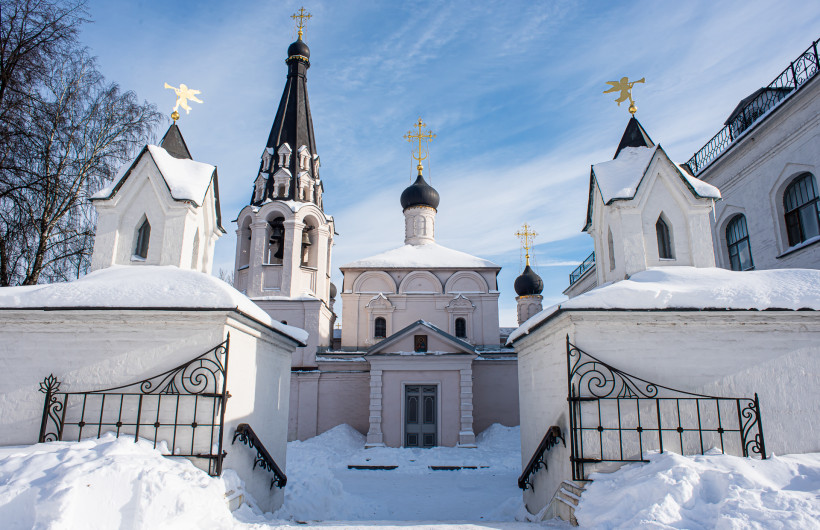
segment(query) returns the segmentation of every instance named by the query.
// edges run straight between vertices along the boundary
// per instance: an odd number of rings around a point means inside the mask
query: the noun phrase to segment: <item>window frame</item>
[[[745,214],[739,213],[731,217],[726,226],[725,232],[727,251],[729,259],[729,266],[730,270],[739,271],[753,270],[755,268]],[[750,266],[744,268],[740,258],[741,254],[740,249],[744,242],[748,250]],[[736,230],[735,227],[742,228],[742,236],[734,241],[732,235],[740,235],[740,230]],[[735,259],[737,259],[737,269],[735,266]]]
[[[374,339],[382,339],[386,338],[387,332],[387,325],[386,318],[382,316],[377,316],[374,320],[374,328],[373,335]],[[380,320],[382,329],[381,331],[381,335],[379,334]]]
[[[134,248],[132,256],[138,260],[145,260],[147,259],[150,242],[150,237],[151,227],[147,217],[143,217],[142,222],[137,229]]]
[[[463,339],[467,339],[467,327],[466,318],[462,317],[456,317],[454,323],[454,334],[456,338]],[[459,334],[459,324],[461,324],[462,330],[462,334]]]
[[[663,215],[660,215],[657,220],[655,225],[658,249],[658,256],[660,260],[674,260],[675,258],[674,249],[672,245],[672,240],[671,229],[668,223],[664,220]]]
[[[820,198],[817,192],[817,183],[813,173],[805,172],[794,177],[784,190],[783,199],[784,217],[788,247],[793,247],[820,235]],[[818,227],[817,233],[810,235],[805,232],[807,228],[802,220],[804,212],[812,216],[812,210],[817,219],[815,226]],[[790,208],[789,202],[795,203]],[[801,187],[804,182],[809,184]],[[805,201],[801,195],[805,194]]]

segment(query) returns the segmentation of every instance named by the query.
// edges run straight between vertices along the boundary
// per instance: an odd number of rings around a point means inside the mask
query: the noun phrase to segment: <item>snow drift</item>
[[[6,530],[39,528],[68,529],[85,529],[232,528],[235,523],[225,500],[225,480],[236,476],[229,472],[224,479],[214,479],[185,459],[166,458],[147,441],[134,442],[131,438],[115,438],[112,433],[98,439],[72,443],[58,442],[21,447],[0,448],[0,525]]]
[[[743,528],[776,529],[799,528],[804,530],[820,528],[820,454],[793,455],[760,460],[730,456],[714,451],[704,455],[687,457],[668,452],[648,454],[649,463],[628,465],[613,473],[594,473],[591,477],[593,481],[583,494],[576,515],[581,527],[608,529],[652,528],[657,529],[686,528],[714,528],[718,529]]]

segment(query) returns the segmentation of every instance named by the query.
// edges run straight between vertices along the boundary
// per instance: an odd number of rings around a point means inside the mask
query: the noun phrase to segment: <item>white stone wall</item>
[[[714,250],[719,267],[730,268],[726,237],[726,227],[733,216],[739,213],[745,215],[755,269],[792,268],[820,268],[820,243],[784,255],[789,249],[784,216],[783,197],[785,189],[795,176],[805,172],[811,172],[820,185],[820,89],[820,76],[816,76],[756,126],[749,130],[722,155],[701,172],[698,177],[720,188],[723,199],[716,204],[716,219],[711,222],[714,232]]]
[[[61,391],[86,391],[128,384],[154,376],[199,356],[224,341],[227,334],[231,334],[227,386],[231,396],[227,403],[223,447],[228,453],[224,468],[237,471],[251,493],[265,509],[275,509],[283,500],[281,490],[269,491],[270,475],[258,469],[251,473],[253,453],[245,446],[231,444],[235,426],[240,423],[250,423],[280,467],[285,468],[286,437],[290,379],[290,355],[296,344],[256,322],[233,312],[219,311],[77,310],[71,311],[5,310],[0,321],[0,369],[4,375],[0,382],[0,445],[25,445],[37,442],[45,395],[38,391],[40,382],[51,373],[62,382]]]
[[[592,225],[588,231],[593,237],[596,260],[596,280],[598,285],[608,282],[621,280],[628,276],[651,267],[666,266],[685,266],[706,267],[715,266],[710,219],[713,201],[709,199],[698,199],[688,188],[675,168],[660,150],[655,154],[633,199],[613,201],[606,206],[597,187],[594,191]],[[674,259],[661,259],[659,255],[656,230],[656,223],[662,214],[668,225]],[[609,236],[611,230],[614,256],[610,255]]]
[[[656,312],[601,311],[597,312],[564,312],[515,344],[519,357],[519,395],[521,407],[522,466],[526,464],[549,426],[557,425],[566,433],[568,445],[566,335],[581,349],[620,369],[649,381],[682,390],[726,397],[750,397],[758,392],[767,454],[820,452],[820,441],[804,434],[820,430],[820,415],[817,404],[820,397],[817,375],[820,370],[820,316],[812,311]],[[534,490],[526,491],[524,498],[530,512],[537,513],[551,498],[560,482],[571,478],[568,450],[560,446],[550,451],[548,472],[538,471]]]
[[[217,225],[215,200],[213,184],[209,187],[202,205],[198,207],[188,202],[177,201],[173,199],[161,174],[149,154],[145,154],[140,159],[122,186],[111,199],[93,201],[98,215],[91,270],[96,270],[113,265],[174,265],[181,268],[210,273],[212,269],[213,251],[215,243],[222,233]],[[147,257],[143,260],[134,257],[137,233],[145,218],[151,226]]]

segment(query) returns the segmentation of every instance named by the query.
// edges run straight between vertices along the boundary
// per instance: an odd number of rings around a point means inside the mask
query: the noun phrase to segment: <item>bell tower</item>
[[[250,200],[237,217],[237,239],[234,286],[252,299],[276,319],[304,329],[310,333],[309,346],[294,353],[293,366],[298,367],[314,367],[316,347],[330,345],[334,316],[331,305],[331,254],[335,230],[333,218],[325,214],[323,207],[323,183],[319,175],[320,160],[317,151],[306,85],[306,73],[310,66],[310,49],[303,40],[304,21],[312,17],[302,9],[291,18],[297,19],[298,38],[289,46],[286,61],[288,70],[285,86],[252,186]]]

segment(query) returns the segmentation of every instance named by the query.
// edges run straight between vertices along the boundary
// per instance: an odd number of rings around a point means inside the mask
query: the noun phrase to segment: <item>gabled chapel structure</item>
[[[820,368],[820,271],[798,269],[734,272],[715,267],[710,219],[713,201],[721,199],[718,189],[682,171],[648,135],[633,116],[612,161],[592,165],[585,229],[594,239],[596,264],[568,289],[570,300],[545,309],[527,320],[508,338],[518,354],[523,475],[518,479],[530,514],[574,520],[574,508],[592,472],[609,472],[626,463],[643,461],[647,451],[671,451],[681,454],[701,454],[714,447],[731,455],[757,457],[820,450],[816,438],[803,436],[820,428],[816,374]]]

